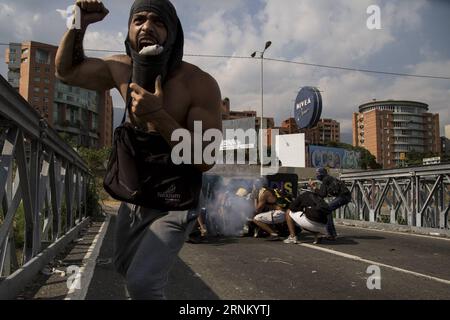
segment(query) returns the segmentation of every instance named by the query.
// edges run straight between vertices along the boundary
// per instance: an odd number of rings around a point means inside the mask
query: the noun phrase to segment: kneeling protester
[[[314,233],[327,234],[326,230],[327,216],[330,212],[328,205],[322,198],[315,193],[307,192],[302,194],[292,203],[290,207],[290,211],[289,215],[295,222],[298,225],[303,229]]]

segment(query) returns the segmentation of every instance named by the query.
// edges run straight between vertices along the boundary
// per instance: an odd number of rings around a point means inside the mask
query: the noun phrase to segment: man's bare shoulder
[[[120,74],[124,74],[124,71],[130,69],[132,63],[130,57],[126,55],[115,55],[107,57],[106,57],[102,59],[106,62],[111,73],[114,77],[120,76]]]
[[[197,66],[186,62],[183,62],[181,69],[184,82],[191,91],[197,96],[201,98],[214,99],[220,99],[221,94],[218,83],[215,78]]]
[[[131,58],[127,55],[122,54],[120,55],[114,55],[103,58],[104,61],[109,62],[123,63],[124,64],[131,65]]]

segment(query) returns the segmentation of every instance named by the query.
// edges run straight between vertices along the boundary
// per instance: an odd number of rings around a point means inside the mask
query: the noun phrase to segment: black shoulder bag
[[[181,211],[195,209],[197,206],[202,184],[202,173],[192,165],[174,165],[171,159],[171,147],[159,133],[149,133],[136,128],[130,123],[125,121],[127,112],[130,112],[131,104],[130,90],[128,87],[126,109],[120,126],[115,129],[112,150],[103,184],[106,191],[115,199],[143,207],[167,211]]]

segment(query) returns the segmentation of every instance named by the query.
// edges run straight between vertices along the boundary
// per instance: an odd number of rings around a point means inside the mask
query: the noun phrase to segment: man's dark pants
[[[327,228],[328,236],[336,237],[337,235],[333,219],[333,211],[347,204],[351,201],[351,196],[349,195],[345,195],[343,196],[339,196],[337,197],[329,203],[329,207],[331,212],[332,213],[327,216]]]

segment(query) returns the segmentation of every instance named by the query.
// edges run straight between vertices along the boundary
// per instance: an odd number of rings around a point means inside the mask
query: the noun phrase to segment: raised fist
[[[90,24],[95,23],[104,19],[109,12],[100,0],[77,0],[75,4],[81,9],[81,16],[80,20],[81,22],[81,26],[85,28]]]

